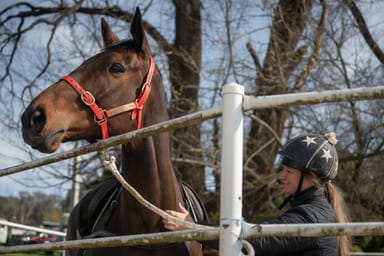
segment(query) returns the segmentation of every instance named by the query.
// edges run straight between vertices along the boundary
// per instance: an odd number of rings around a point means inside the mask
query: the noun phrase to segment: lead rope
[[[104,149],[102,152],[105,158],[103,162],[104,167],[110,170],[115,177],[130,194],[140,203],[145,207],[150,210],[162,217],[172,221],[179,225],[184,226],[190,229],[208,229],[213,227],[211,227],[181,220],[177,218],[170,215],[164,211],[160,209],[148,201],[137,192],[124,178],[119,171],[116,166],[116,159],[113,155],[109,155]]]
[[[194,230],[205,230],[214,228],[210,226],[202,225],[187,221],[184,221],[170,215],[164,211],[160,209],[151,203],[141,196],[139,192],[128,183],[121,174],[116,165],[116,158],[112,155],[108,154],[107,150],[103,149],[102,152],[104,159],[103,164],[105,168],[109,169],[116,178],[127,191],[140,203],[145,207],[160,216],[177,224],[188,228]],[[252,245],[246,240],[242,239],[243,248],[248,252],[246,254],[240,253],[240,255],[250,256],[254,256],[254,250]]]
[[[243,248],[246,252],[246,254],[245,254],[242,252],[240,252],[240,255],[249,256],[254,256],[255,254],[254,248],[253,247],[251,243],[246,240],[243,239],[242,242]]]

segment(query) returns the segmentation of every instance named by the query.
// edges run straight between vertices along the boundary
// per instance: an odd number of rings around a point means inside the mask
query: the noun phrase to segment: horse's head
[[[108,24],[102,19],[102,32],[105,48],[102,52],[88,59],[68,76],[66,76],[40,93],[31,103],[24,112],[22,116],[22,131],[24,140],[34,148],[46,153],[55,151],[62,142],[82,139],[93,140],[123,133],[138,128],[141,124],[141,115],[144,126],[161,121],[167,118],[165,107],[164,89],[161,84],[161,78],[152,61],[150,49],[143,28],[140,11],[137,7],[131,26],[132,40],[122,41],[111,31]]]

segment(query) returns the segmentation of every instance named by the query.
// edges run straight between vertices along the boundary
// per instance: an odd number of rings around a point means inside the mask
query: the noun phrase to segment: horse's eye
[[[122,65],[118,63],[114,63],[110,65],[109,70],[110,72],[117,73],[122,73],[124,72],[124,68],[123,65]]]

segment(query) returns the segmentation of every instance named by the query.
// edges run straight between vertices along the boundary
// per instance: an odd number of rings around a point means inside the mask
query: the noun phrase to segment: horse
[[[166,103],[165,93],[160,72],[155,63],[144,31],[140,9],[137,7],[130,29],[132,39],[120,40],[103,18],[101,22],[101,26],[104,48],[101,52],[88,59],[68,75],[51,85],[34,98],[21,116],[23,140],[33,148],[45,153],[55,152],[61,144],[68,141],[85,140],[94,141],[125,133],[143,127],[152,125],[169,119]],[[105,181],[81,199],[71,212],[68,223],[67,240],[73,240],[82,238],[162,232],[166,232],[161,217],[144,207],[133,198],[113,177]],[[170,136],[168,131],[121,145],[121,172],[124,178],[146,199],[161,209],[178,209],[178,202],[184,203],[183,194],[198,201],[197,195],[189,188],[180,184],[177,174],[173,168],[170,156]],[[170,255],[202,255],[201,246],[194,241],[184,243],[173,243],[155,246],[132,246],[76,250],[70,250],[68,255],[153,255],[157,256]],[[196,209],[201,221],[207,221],[207,215],[199,201]]]

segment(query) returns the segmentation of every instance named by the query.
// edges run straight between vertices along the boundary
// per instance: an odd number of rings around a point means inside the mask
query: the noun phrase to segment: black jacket
[[[299,256],[338,256],[338,237],[258,237],[249,239],[248,240],[253,246],[255,250],[255,256],[276,256],[283,255],[288,256],[292,255]],[[291,207],[285,213],[265,224],[284,224],[307,223],[330,223],[335,222],[335,218],[333,210],[328,201],[325,189],[323,188],[319,188],[311,187],[292,198],[291,203]],[[203,246],[213,248],[218,248],[218,244],[217,241],[202,241]]]
[[[338,256],[338,237],[331,237],[259,237],[250,239],[249,241],[253,246],[255,250],[255,255],[267,255],[271,256],[278,255],[295,255],[316,256],[314,255],[334,256]],[[273,220],[268,222],[270,224],[283,224],[306,223],[330,223],[335,221],[334,211],[328,201],[325,189],[323,188],[319,188],[311,187],[292,198],[291,207],[284,213]]]

